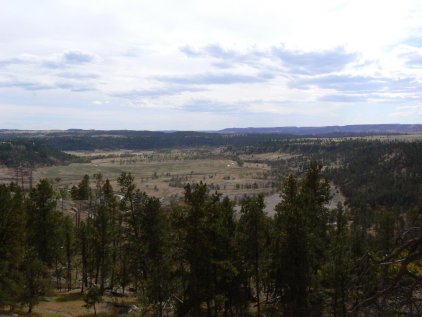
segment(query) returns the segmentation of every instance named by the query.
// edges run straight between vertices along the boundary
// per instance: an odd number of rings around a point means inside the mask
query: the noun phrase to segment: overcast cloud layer
[[[265,126],[311,126],[374,123],[422,123],[422,1],[355,0],[351,1],[261,1],[171,1],[143,1],[125,0],[105,1],[69,0],[0,0],[0,128],[43,129],[93,128],[97,129],[206,130],[230,127]]]

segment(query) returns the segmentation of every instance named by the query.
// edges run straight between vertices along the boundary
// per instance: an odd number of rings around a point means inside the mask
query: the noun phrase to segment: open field
[[[183,186],[187,183],[196,183],[202,181],[208,184],[212,190],[217,190],[225,195],[236,196],[253,193],[268,193],[272,191],[271,181],[268,177],[271,168],[266,164],[262,163],[249,163],[239,164],[231,159],[224,159],[219,156],[213,156],[213,153],[209,153],[210,158],[204,158],[208,155],[201,152],[194,152],[176,150],[167,152],[155,152],[151,151],[143,152],[116,151],[110,152],[85,152],[77,154],[84,156],[102,157],[94,159],[89,163],[75,163],[65,166],[56,166],[40,168],[34,171],[34,181],[44,178],[59,181],[59,186],[71,186],[79,183],[85,174],[91,175],[101,173],[106,178],[110,179],[114,188],[118,189],[117,179],[122,172],[129,172],[135,177],[135,181],[139,189],[157,197],[174,197],[183,193]]]
[[[183,197],[184,185],[188,183],[198,183],[202,181],[208,185],[211,191],[215,190],[234,199],[239,199],[245,195],[265,194],[266,211],[273,215],[275,205],[280,202],[279,192],[280,180],[276,181],[267,162],[293,159],[296,155],[279,152],[239,155],[237,159],[220,148],[216,148],[184,149],[177,149],[154,151],[133,151],[129,150],[107,151],[73,151],[68,153],[87,160],[87,163],[73,163],[68,165],[44,167],[33,170],[33,185],[43,178],[50,179],[56,188],[69,188],[79,183],[85,174],[91,177],[95,174],[102,174],[104,179],[108,178],[115,190],[120,190],[117,181],[122,172],[128,172],[133,175],[138,188],[150,195],[161,198],[164,203]],[[0,173],[0,179],[4,182],[15,181],[15,173],[13,169],[1,168]],[[344,202],[344,197],[334,190],[334,185],[332,185],[334,199],[329,207],[335,207],[338,201]],[[68,200],[64,209],[72,210],[73,204]],[[28,180],[24,179],[24,187],[30,186]]]

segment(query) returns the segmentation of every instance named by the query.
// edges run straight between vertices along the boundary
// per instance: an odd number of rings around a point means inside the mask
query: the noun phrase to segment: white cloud
[[[358,103],[364,113],[356,118],[375,123],[388,121],[397,116],[422,122],[422,110],[414,104],[421,100],[422,66],[422,3],[416,0],[390,1],[380,0],[320,1],[238,0],[228,1],[162,0],[152,1],[110,0],[101,1],[67,0],[37,1],[3,1],[0,13],[0,29],[8,31],[0,32],[0,106],[7,105],[8,117],[0,116],[0,127],[11,122],[18,122],[19,110],[11,111],[11,104],[17,109],[35,108],[36,112],[28,111],[22,124],[32,125],[45,112],[44,128],[57,127],[57,123],[69,124],[66,113],[73,108],[72,127],[78,127],[79,122],[92,123],[93,127],[134,127],[135,118],[149,116],[148,126],[155,129],[192,128],[213,129],[220,124],[253,126],[278,124],[315,125],[346,122],[341,116],[353,117]],[[93,111],[98,112],[96,120],[77,119],[92,116]],[[55,116],[49,121],[48,114],[55,105]],[[209,120],[198,119],[205,111]],[[114,113],[115,123],[106,115]],[[166,119],[170,114],[174,120]]]
[[[391,116],[400,117],[405,117],[413,119],[414,118],[420,116],[422,116],[422,105],[406,105],[408,106],[403,106],[397,107],[396,111],[395,111],[390,114]]]

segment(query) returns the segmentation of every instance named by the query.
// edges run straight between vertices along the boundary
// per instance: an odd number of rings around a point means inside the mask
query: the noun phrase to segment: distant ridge
[[[225,134],[281,134],[304,135],[317,135],[333,133],[377,133],[375,134],[384,133],[401,133],[422,132],[422,124],[370,124],[366,125],[355,125],[335,126],[313,127],[297,127],[293,126],[287,127],[271,127],[261,128],[257,127],[239,128],[228,128],[221,130],[215,132]]]

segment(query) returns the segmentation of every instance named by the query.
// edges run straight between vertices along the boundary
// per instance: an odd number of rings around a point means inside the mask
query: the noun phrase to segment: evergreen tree
[[[102,293],[100,289],[95,285],[94,285],[90,287],[84,297],[84,300],[86,304],[85,306],[88,308],[93,307],[94,309],[94,316],[97,316],[96,304],[102,302]]]
[[[275,279],[275,286],[276,296],[284,303],[286,316],[306,316],[311,313],[320,314],[323,308],[322,270],[326,260],[326,247],[328,243],[327,229],[328,217],[328,210],[326,206],[330,199],[329,184],[322,174],[322,165],[315,162],[311,162],[303,179],[299,183],[294,176],[289,176],[284,183],[281,195],[282,199],[281,203],[276,206],[275,230],[275,251],[273,268]]]
[[[185,199],[184,203],[172,208],[171,221],[171,231],[179,264],[179,268],[176,273],[180,278],[180,287],[182,291],[179,297],[177,315],[182,316],[198,316],[202,314],[201,306],[206,304],[207,316],[218,316],[222,310],[225,316],[244,314],[247,301],[244,290],[246,279],[239,256],[240,253],[235,239],[236,231],[236,221],[232,202],[227,197],[223,198],[217,193],[210,195],[205,184],[201,183],[194,186],[186,185],[185,190]]]
[[[125,239],[127,243],[125,246],[126,252],[128,252],[129,262],[129,271],[136,290],[139,290],[140,284],[143,280],[146,274],[145,258],[144,249],[142,245],[142,226],[143,208],[148,198],[146,194],[136,189],[133,176],[130,174],[122,173],[118,180],[123,196],[123,198],[120,203],[120,208],[124,216]]]
[[[111,262],[111,241],[112,227],[113,225],[111,217],[111,211],[108,205],[103,202],[102,201],[95,211],[93,222],[94,237],[93,245],[95,261],[95,283],[100,285],[100,290],[104,292],[105,283],[109,278]]]
[[[171,273],[171,253],[168,242],[168,224],[167,219],[163,213],[159,199],[152,197],[148,197],[141,211],[142,213],[141,227],[142,237],[142,248],[144,248],[145,264],[145,273],[143,283],[143,295],[152,306],[155,315],[161,317],[164,313],[164,305],[170,298],[172,282]]]
[[[72,281],[73,275],[72,277],[73,265],[74,257],[76,253],[76,229],[74,223],[70,217],[65,217],[63,226],[64,234],[64,243],[65,261],[66,273],[65,277],[66,281],[66,289],[70,292],[72,289]]]
[[[42,179],[30,193],[29,199],[27,201],[28,205],[27,210],[27,221],[28,245],[33,248],[37,255],[37,258],[50,267],[54,264],[54,260],[58,251],[58,246],[56,243],[55,235],[58,229],[58,219],[60,218],[60,214],[55,210],[56,203],[52,186],[47,179]]]
[[[384,256],[386,254],[390,253],[394,246],[395,239],[396,233],[396,223],[398,216],[391,211],[385,209],[380,211],[379,215],[379,219],[376,225],[376,242],[378,245],[378,249],[383,253],[380,255]]]
[[[244,296],[243,287],[246,283],[243,278],[241,261],[239,259],[239,250],[237,247],[235,238],[237,226],[233,204],[228,197],[221,199],[220,195],[216,193],[211,198],[211,203],[208,209],[207,216],[208,237],[212,245],[210,257],[211,261],[212,289],[211,297],[214,303],[214,316],[218,316],[222,309],[225,316],[232,315],[237,311],[242,311],[246,303],[246,297]]]
[[[331,312],[334,317],[347,317],[347,305],[349,301],[349,291],[352,286],[352,273],[353,267],[350,238],[348,227],[348,220],[341,202],[333,212],[333,222],[329,229],[329,236],[330,240],[328,256],[324,269],[328,292],[331,298]]]
[[[125,240],[123,222],[123,214],[119,208],[117,199],[109,180],[107,179],[104,184],[102,190],[104,196],[103,203],[104,207],[108,210],[109,220],[110,226],[107,234],[109,243],[108,250],[109,261],[108,259],[110,281],[109,286],[112,290],[115,287],[118,276],[119,265],[126,265],[122,255],[125,251],[124,250]]]
[[[52,268],[59,256],[61,247],[60,238],[56,237],[60,231],[61,215],[55,208],[56,203],[52,186],[47,179],[42,179],[30,193],[26,208],[27,214],[25,250],[25,256],[22,268],[24,278],[21,302],[28,305],[30,313],[34,305],[38,303],[40,297],[47,294],[50,288],[48,269]]]
[[[94,269],[95,265],[94,252],[93,245],[94,247],[94,231],[93,227],[92,220],[88,218],[80,223],[80,226],[78,236],[78,246],[81,259],[81,271],[82,276],[81,283],[81,290],[84,294],[84,290],[93,284],[93,279],[95,276]]]
[[[324,296],[321,285],[322,267],[326,260],[326,246],[328,245],[327,226],[329,213],[327,205],[331,198],[330,191],[330,187],[328,181],[324,176],[322,172],[322,164],[312,161],[307,168],[306,174],[300,184],[299,203],[301,208],[304,213],[304,225],[307,232],[307,241],[309,256],[309,263],[311,271],[311,285],[312,291],[310,294],[310,302],[314,313],[323,309]]]
[[[241,204],[241,215],[239,221],[239,238],[241,251],[241,255],[245,268],[247,271],[249,282],[248,282],[250,294],[254,293],[257,310],[257,317],[261,316],[261,302],[262,280],[261,282],[263,256],[268,240],[267,241],[268,230],[266,216],[264,209],[265,205],[264,204],[263,196],[260,195],[256,197],[248,197],[244,198]],[[253,287],[250,285],[253,280]]]
[[[77,199],[80,200],[86,200],[90,199],[91,194],[90,181],[89,175],[85,174],[82,179],[78,186],[78,192]]]
[[[26,235],[24,207],[23,200],[23,196],[20,188],[13,184],[8,185],[0,185],[0,307],[8,305],[13,308],[19,301],[22,290],[22,283],[23,277],[20,268],[24,260],[25,242]]]
[[[186,261],[187,269],[181,268],[183,271],[183,304],[178,306],[177,316],[188,316],[199,317],[201,314],[201,305],[208,297],[209,276],[210,270],[209,247],[205,232],[206,220],[206,210],[205,206],[209,198],[207,194],[207,186],[202,182],[193,188],[189,184],[185,188],[185,204],[179,212],[178,224],[181,235],[181,251],[182,261]]]
[[[28,313],[31,313],[34,306],[38,304],[41,298],[49,293],[50,289],[50,278],[47,265],[44,262],[37,258],[37,254],[34,250],[30,248],[26,250],[25,258],[22,266],[23,274],[23,290],[20,299],[21,303],[28,306]]]
[[[297,317],[304,317],[309,315],[309,290],[311,283],[311,278],[309,240],[309,234],[306,224],[306,215],[301,207],[302,202],[299,191],[299,185],[295,177],[291,175],[285,180],[281,194],[282,200],[276,207],[275,226],[275,235],[274,262],[275,292],[276,298],[284,304],[284,311],[286,316]]]

